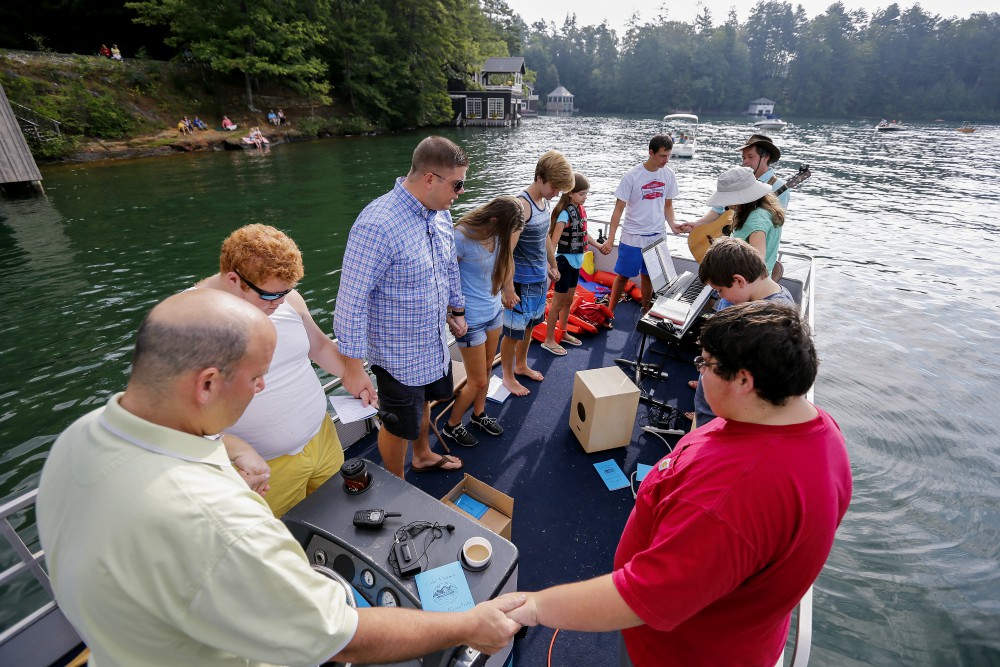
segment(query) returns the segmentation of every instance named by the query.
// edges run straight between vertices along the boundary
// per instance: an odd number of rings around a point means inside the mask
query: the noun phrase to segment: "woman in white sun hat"
[[[724,206],[734,211],[733,228],[731,236],[742,239],[755,248],[764,259],[769,275],[772,271],[777,259],[784,216],[784,210],[772,192],[771,186],[757,180],[752,169],[747,167],[736,167],[725,172],[718,178],[717,190],[708,201],[708,206]]]

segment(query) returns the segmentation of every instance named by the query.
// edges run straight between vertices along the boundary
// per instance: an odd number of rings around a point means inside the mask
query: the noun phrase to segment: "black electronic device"
[[[406,578],[414,576],[422,571],[422,567],[420,562],[421,556],[414,540],[409,539],[405,539],[397,542],[393,545],[393,553],[395,557],[396,566],[400,576]]]
[[[386,518],[391,517],[400,517],[402,514],[395,512],[389,512],[379,509],[369,509],[356,511],[353,518],[353,524],[355,527],[373,529],[381,528]]]

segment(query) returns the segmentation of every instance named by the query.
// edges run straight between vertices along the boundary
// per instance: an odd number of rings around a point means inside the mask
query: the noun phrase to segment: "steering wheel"
[[[325,565],[315,564],[311,564],[314,570],[330,579],[337,584],[344,588],[347,604],[351,607],[357,609],[357,604],[353,593],[353,589],[349,582],[341,575],[331,568]],[[335,667],[351,667],[351,663],[332,662],[334,663],[324,663]]]

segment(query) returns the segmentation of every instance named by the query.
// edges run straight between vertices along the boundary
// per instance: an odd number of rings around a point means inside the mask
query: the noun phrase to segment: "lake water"
[[[813,656],[814,665],[1000,665],[1000,365],[996,362],[1000,292],[995,259],[1000,253],[1000,126],[984,126],[965,136],[946,123],[915,125],[907,132],[873,135],[871,122],[802,122],[773,135],[783,154],[778,169],[785,178],[806,163],[814,175],[793,193],[782,245],[815,255],[818,266],[816,334],[822,360],[815,400],[837,418],[846,435],[855,473],[855,496],[816,590]],[[266,154],[226,152],[42,168],[47,198],[0,202],[0,272],[5,300],[0,319],[0,500],[35,488],[47,451],[61,429],[124,386],[133,336],[140,319],[154,303],[216,270],[220,240],[241,223],[263,222],[285,229],[303,249],[306,273],[300,288],[322,328],[330,330],[340,262],[349,226],[361,208],[407,170],[412,148],[427,133],[341,139],[275,146]],[[471,157],[468,191],[456,205],[456,213],[530,183],[536,158],[545,148],[560,148],[591,181],[590,217],[608,219],[620,175],[645,157],[647,139],[661,128],[655,118],[584,117],[531,119],[512,130],[448,129],[441,132],[463,145]],[[745,121],[726,119],[703,124],[702,145],[695,160],[673,160],[682,194],[675,204],[679,222],[700,217],[720,171],[739,163],[736,149],[753,130]],[[4,617],[35,595],[29,588],[10,587],[0,595]]]

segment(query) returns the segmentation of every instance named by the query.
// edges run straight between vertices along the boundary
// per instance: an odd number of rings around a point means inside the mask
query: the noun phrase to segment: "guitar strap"
[[[774,186],[773,185],[777,180],[777,176],[775,175],[773,175],[766,184]]]

